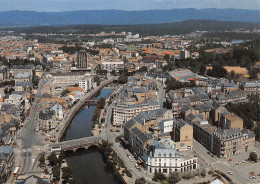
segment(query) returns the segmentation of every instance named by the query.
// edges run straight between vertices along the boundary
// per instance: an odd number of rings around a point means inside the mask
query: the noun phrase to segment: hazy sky
[[[94,10],[107,9],[130,10],[136,10],[159,9],[187,8],[194,8],[198,9],[209,8],[228,8],[245,9],[260,10],[260,0],[0,0],[0,11],[17,10],[23,10],[46,11],[61,11],[84,10]]]

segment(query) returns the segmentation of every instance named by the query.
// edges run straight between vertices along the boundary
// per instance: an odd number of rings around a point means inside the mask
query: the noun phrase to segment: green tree
[[[257,162],[258,158],[256,153],[255,152],[251,152],[249,156],[249,160]]]
[[[158,181],[156,182],[161,181],[162,181],[167,179],[165,175],[163,173],[159,172],[158,173],[156,169],[154,175],[152,179],[154,181]]]
[[[58,180],[60,179],[60,166],[54,166],[52,169],[52,173],[54,177]]]
[[[65,167],[63,168],[62,169],[62,179],[66,180],[66,181],[72,177],[72,172],[70,168],[69,167]]]
[[[168,179],[167,180],[169,184],[173,184],[177,183],[180,179],[180,176],[178,172],[171,172],[169,175]]]
[[[64,89],[61,94],[62,98],[63,97],[67,95],[67,93],[71,92],[67,89]]]
[[[56,155],[53,151],[50,156],[48,158],[49,162],[52,166],[57,164],[58,160]]]
[[[201,65],[199,69],[201,75],[202,73],[202,75],[205,74],[206,70],[206,66],[205,65]]]
[[[140,177],[142,178],[136,179],[135,184],[146,184],[146,179],[144,177]]]
[[[43,155],[39,158],[39,162],[40,162],[44,163],[45,161],[45,157]]]
[[[137,71],[142,72],[147,72],[148,70],[149,69],[145,66],[143,66]]]
[[[95,76],[94,78],[94,82],[98,83],[97,84],[97,86],[99,86],[101,82],[101,80],[99,76]]]
[[[127,76],[124,74],[123,74],[119,76],[118,79],[118,83],[123,84],[125,84],[127,81]]]

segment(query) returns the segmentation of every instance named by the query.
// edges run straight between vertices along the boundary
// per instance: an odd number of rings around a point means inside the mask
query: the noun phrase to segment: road
[[[163,108],[163,104],[165,97],[165,89],[161,86],[160,85],[158,92],[158,99],[160,107]]]
[[[207,154],[208,150],[199,143],[198,142],[194,142],[194,147],[193,149],[205,165],[206,163],[206,167],[210,167],[209,168],[214,170],[218,170],[226,174],[232,179],[233,183],[237,184],[244,183],[248,183],[248,180],[244,177],[239,174],[240,173],[235,172],[234,167],[226,160],[228,159],[221,159],[217,157],[211,157],[211,155]],[[235,175],[228,175],[228,171],[233,171],[231,172]]]
[[[37,120],[37,104],[38,104],[40,100],[37,96],[30,110],[30,113],[26,120],[28,122],[23,131],[18,138],[19,139],[22,141],[22,146],[21,157],[23,160],[23,166],[21,170],[21,174],[22,172],[23,174],[31,171],[33,154],[33,146],[42,146],[44,145],[42,141],[40,139],[38,135],[38,134],[35,133],[35,123]],[[39,84],[39,88],[37,94],[39,94],[39,92],[42,88],[44,84],[45,81],[44,80],[40,80]]]

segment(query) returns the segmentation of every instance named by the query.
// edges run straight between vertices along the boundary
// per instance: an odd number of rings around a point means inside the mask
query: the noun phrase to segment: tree
[[[44,164],[45,160],[45,159],[43,155],[39,158],[39,162],[43,162]]]
[[[258,158],[256,153],[255,152],[251,152],[249,156],[249,160],[256,162],[257,162]]]
[[[62,179],[66,180],[66,181],[70,178],[72,177],[72,172],[70,168],[69,167],[66,167],[62,168]]]
[[[180,176],[178,172],[171,172],[169,175],[168,179],[168,183],[170,184],[174,184],[178,182],[180,180]]]
[[[94,82],[98,83],[97,84],[97,86],[99,86],[101,82],[101,80],[99,76],[95,76],[94,78]]]
[[[72,87],[79,87],[79,84],[77,83]]]
[[[152,180],[155,181],[162,181],[167,179],[165,175],[163,173],[159,172],[158,173],[156,169]]]
[[[59,154],[58,162],[59,160],[60,164],[62,160],[66,158],[65,152],[66,151],[62,150],[61,151]]]
[[[142,72],[147,72],[148,70],[149,69],[145,66],[143,66],[137,71]]]
[[[66,96],[66,94],[70,92],[68,89],[64,89],[61,94],[62,97]]]
[[[169,60],[170,59],[170,55],[169,54],[165,54],[164,57],[165,60]]]
[[[135,184],[146,184],[146,179],[144,177],[140,177],[142,178],[136,179]]]
[[[221,66],[219,65],[213,65],[212,69],[210,69],[207,71],[207,75],[209,76],[221,78],[222,77],[226,77],[227,73],[227,70]]]
[[[127,76],[123,74],[118,77],[118,82],[121,84],[125,84],[127,81]]]
[[[56,154],[53,152],[52,152],[48,159],[50,164],[53,166],[54,165],[56,165],[58,160]]]
[[[116,72],[117,71],[113,70],[111,71],[111,75],[116,76]]]
[[[254,68],[249,71],[250,79],[258,79],[258,73],[259,73],[257,69],[255,68]]]
[[[54,177],[58,180],[60,179],[60,166],[54,166],[52,169],[52,173]]]
[[[9,91],[7,87],[4,89],[4,93],[7,94]]]
[[[203,65],[199,68],[200,74],[204,75],[202,74],[205,74],[206,70],[206,66],[204,65]]]

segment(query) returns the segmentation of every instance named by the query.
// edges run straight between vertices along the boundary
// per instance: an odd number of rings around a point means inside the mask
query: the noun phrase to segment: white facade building
[[[150,102],[138,104],[129,105],[125,104],[116,104],[116,105],[113,110],[113,119],[115,123],[123,124],[124,121],[127,121],[134,117],[133,116],[138,114],[142,112],[145,112],[160,109],[160,106],[158,102],[154,101],[150,101]]]
[[[173,120],[164,120],[160,122],[159,125],[158,125],[162,132],[163,133],[165,133],[172,132],[173,128]]]
[[[119,72],[119,70],[123,70],[124,68],[124,61],[102,61],[102,62],[101,66],[103,70],[108,70],[106,71],[111,72],[112,70],[116,70],[114,71]]]
[[[152,151],[151,151],[147,158],[146,165],[148,173],[153,174],[157,169],[157,172],[161,172],[165,174],[169,174],[172,172],[177,172],[181,173],[197,169],[197,158],[195,157],[191,157],[183,155],[180,154],[175,151],[177,150],[173,148],[169,148],[159,149],[156,148]]]
[[[79,81],[79,87],[83,89],[84,91],[88,91],[94,88],[96,85],[94,81],[94,78],[90,76],[86,76],[84,77],[83,78],[83,79]]]

